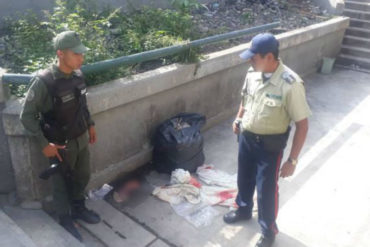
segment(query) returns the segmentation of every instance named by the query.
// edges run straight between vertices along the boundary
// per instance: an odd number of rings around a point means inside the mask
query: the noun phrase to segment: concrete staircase
[[[370,72],[370,0],[346,0],[345,3],[344,15],[351,18],[350,23],[350,27],[346,31],[342,46],[341,53],[337,59],[337,66],[344,67],[367,72]]]
[[[82,244],[67,232],[48,215],[43,210],[27,210],[16,207],[6,206],[2,209],[0,209],[0,246],[5,247],[73,247],[81,247],[86,246]]]
[[[78,220],[78,228],[85,242],[81,243],[66,231],[50,216],[42,210],[30,209],[23,209],[17,206],[3,205],[0,204],[0,245],[2,247],[101,247],[119,247],[123,246],[138,247],[154,247],[158,246],[165,247],[169,246],[163,242],[154,234],[141,225],[111,206],[110,204],[103,200],[97,201],[87,201],[87,206],[97,212],[101,216],[102,220],[99,224],[91,225]]]
[[[0,246],[8,247],[38,247],[23,230],[11,219],[1,210],[0,211]]]

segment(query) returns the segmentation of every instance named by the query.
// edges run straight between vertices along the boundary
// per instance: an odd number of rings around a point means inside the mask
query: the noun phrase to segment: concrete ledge
[[[9,147],[3,124],[2,117],[3,119],[2,113],[6,106],[6,100],[8,97],[8,87],[2,84],[2,76],[6,71],[2,68],[0,68],[0,143],[3,143],[0,147],[0,193],[8,193],[15,190],[15,184],[12,166],[11,165],[11,159],[9,153]]]
[[[159,123],[180,112],[196,112],[206,115],[208,121],[205,128],[211,127],[234,114],[240,101],[240,92],[248,65],[239,58],[239,54],[250,46],[243,44],[229,49],[207,55],[206,59],[198,64],[184,65],[174,64],[128,78],[119,79],[89,88],[88,102],[95,121],[98,134],[98,143],[91,147],[91,155],[92,177],[89,187],[96,187],[113,179],[123,173],[134,169],[148,162],[151,158],[151,148],[150,139]],[[349,18],[338,17],[322,23],[278,35],[281,45],[281,57],[283,62],[302,75],[313,73],[320,67],[322,57],[334,57],[339,53],[345,30],[349,23]],[[45,167],[46,161],[42,156],[36,141],[26,135],[18,119],[22,104],[20,100],[7,102],[7,106],[3,113],[5,132],[8,136],[11,156],[14,169],[19,197],[28,199],[41,198],[50,192],[49,187],[37,178],[37,173]]]
[[[337,17],[332,19],[325,22],[320,23],[308,26],[303,28],[280,34],[276,36],[280,42],[280,49],[283,50],[299,45],[329,34],[334,32],[338,32],[346,29],[349,25],[349,17]]]

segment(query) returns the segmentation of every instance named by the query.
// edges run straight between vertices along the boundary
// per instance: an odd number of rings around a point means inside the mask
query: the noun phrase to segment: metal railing
[[[114,68],[119,66],[135,64],[138,63],[156,59],[161,57],[165,57],[171,55],[184,51],[188,49],[226,40],[239,37],[245,35],[268,30],[278,27],[280,24],[280,22],[275,22],[273,23],[267,24],[259,26],[217,35],[189,42],[185,44],[177,45],[153,50],[135,54],[102,61],[82,66],[81,70],[85,74],[95,73]],[[17,74],[5,73],[2,77],[2,82],[6,84],[28,84],[33,76],[29,74]]]

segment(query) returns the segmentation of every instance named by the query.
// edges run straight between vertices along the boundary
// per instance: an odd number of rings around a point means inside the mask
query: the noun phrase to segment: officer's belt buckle
[[[260,142],[260,136],[259,135],[255,135],[256,142]]]
[[[259,143],[261,142],[263,137],[262,136],[248,131],[244,131],[245,134],[251,138],[254,139],[255,142]]]

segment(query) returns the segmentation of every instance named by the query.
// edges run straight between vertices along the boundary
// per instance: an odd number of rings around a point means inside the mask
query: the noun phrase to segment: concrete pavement
[[[280,209],[278,219],[280,233],[276,240],[275,247],[343,247],[350,246],[363,247],[370,246],[370,181],[368,177],[370,173],[369,149],[370,143],[370,74],[346,70],[335,70],[329,75],[314,74],[305,79],[309,104],[313,112],[310,122],[310,128],[307,141],[301,155],[295,175],[288,179],[280,179]],[[143,184],[141,191],[126,203],[113,205],[156,237],[151,246],[170,246],[213,247],[229,246],[242,247],[253,246],[259,237],[259,228],[256,215],[250,221],[234,225],[223,224],[222,215],[229,210],[221,207],[215,207],[221,213],[215,219],[212,225],[204,228],[196,228],[175,213],[168,204],[150,196],[151,188],[148,184]],[[204,133],[206,162],[230,173],[236,173],[237,141],[230,129],[232,118]]]

